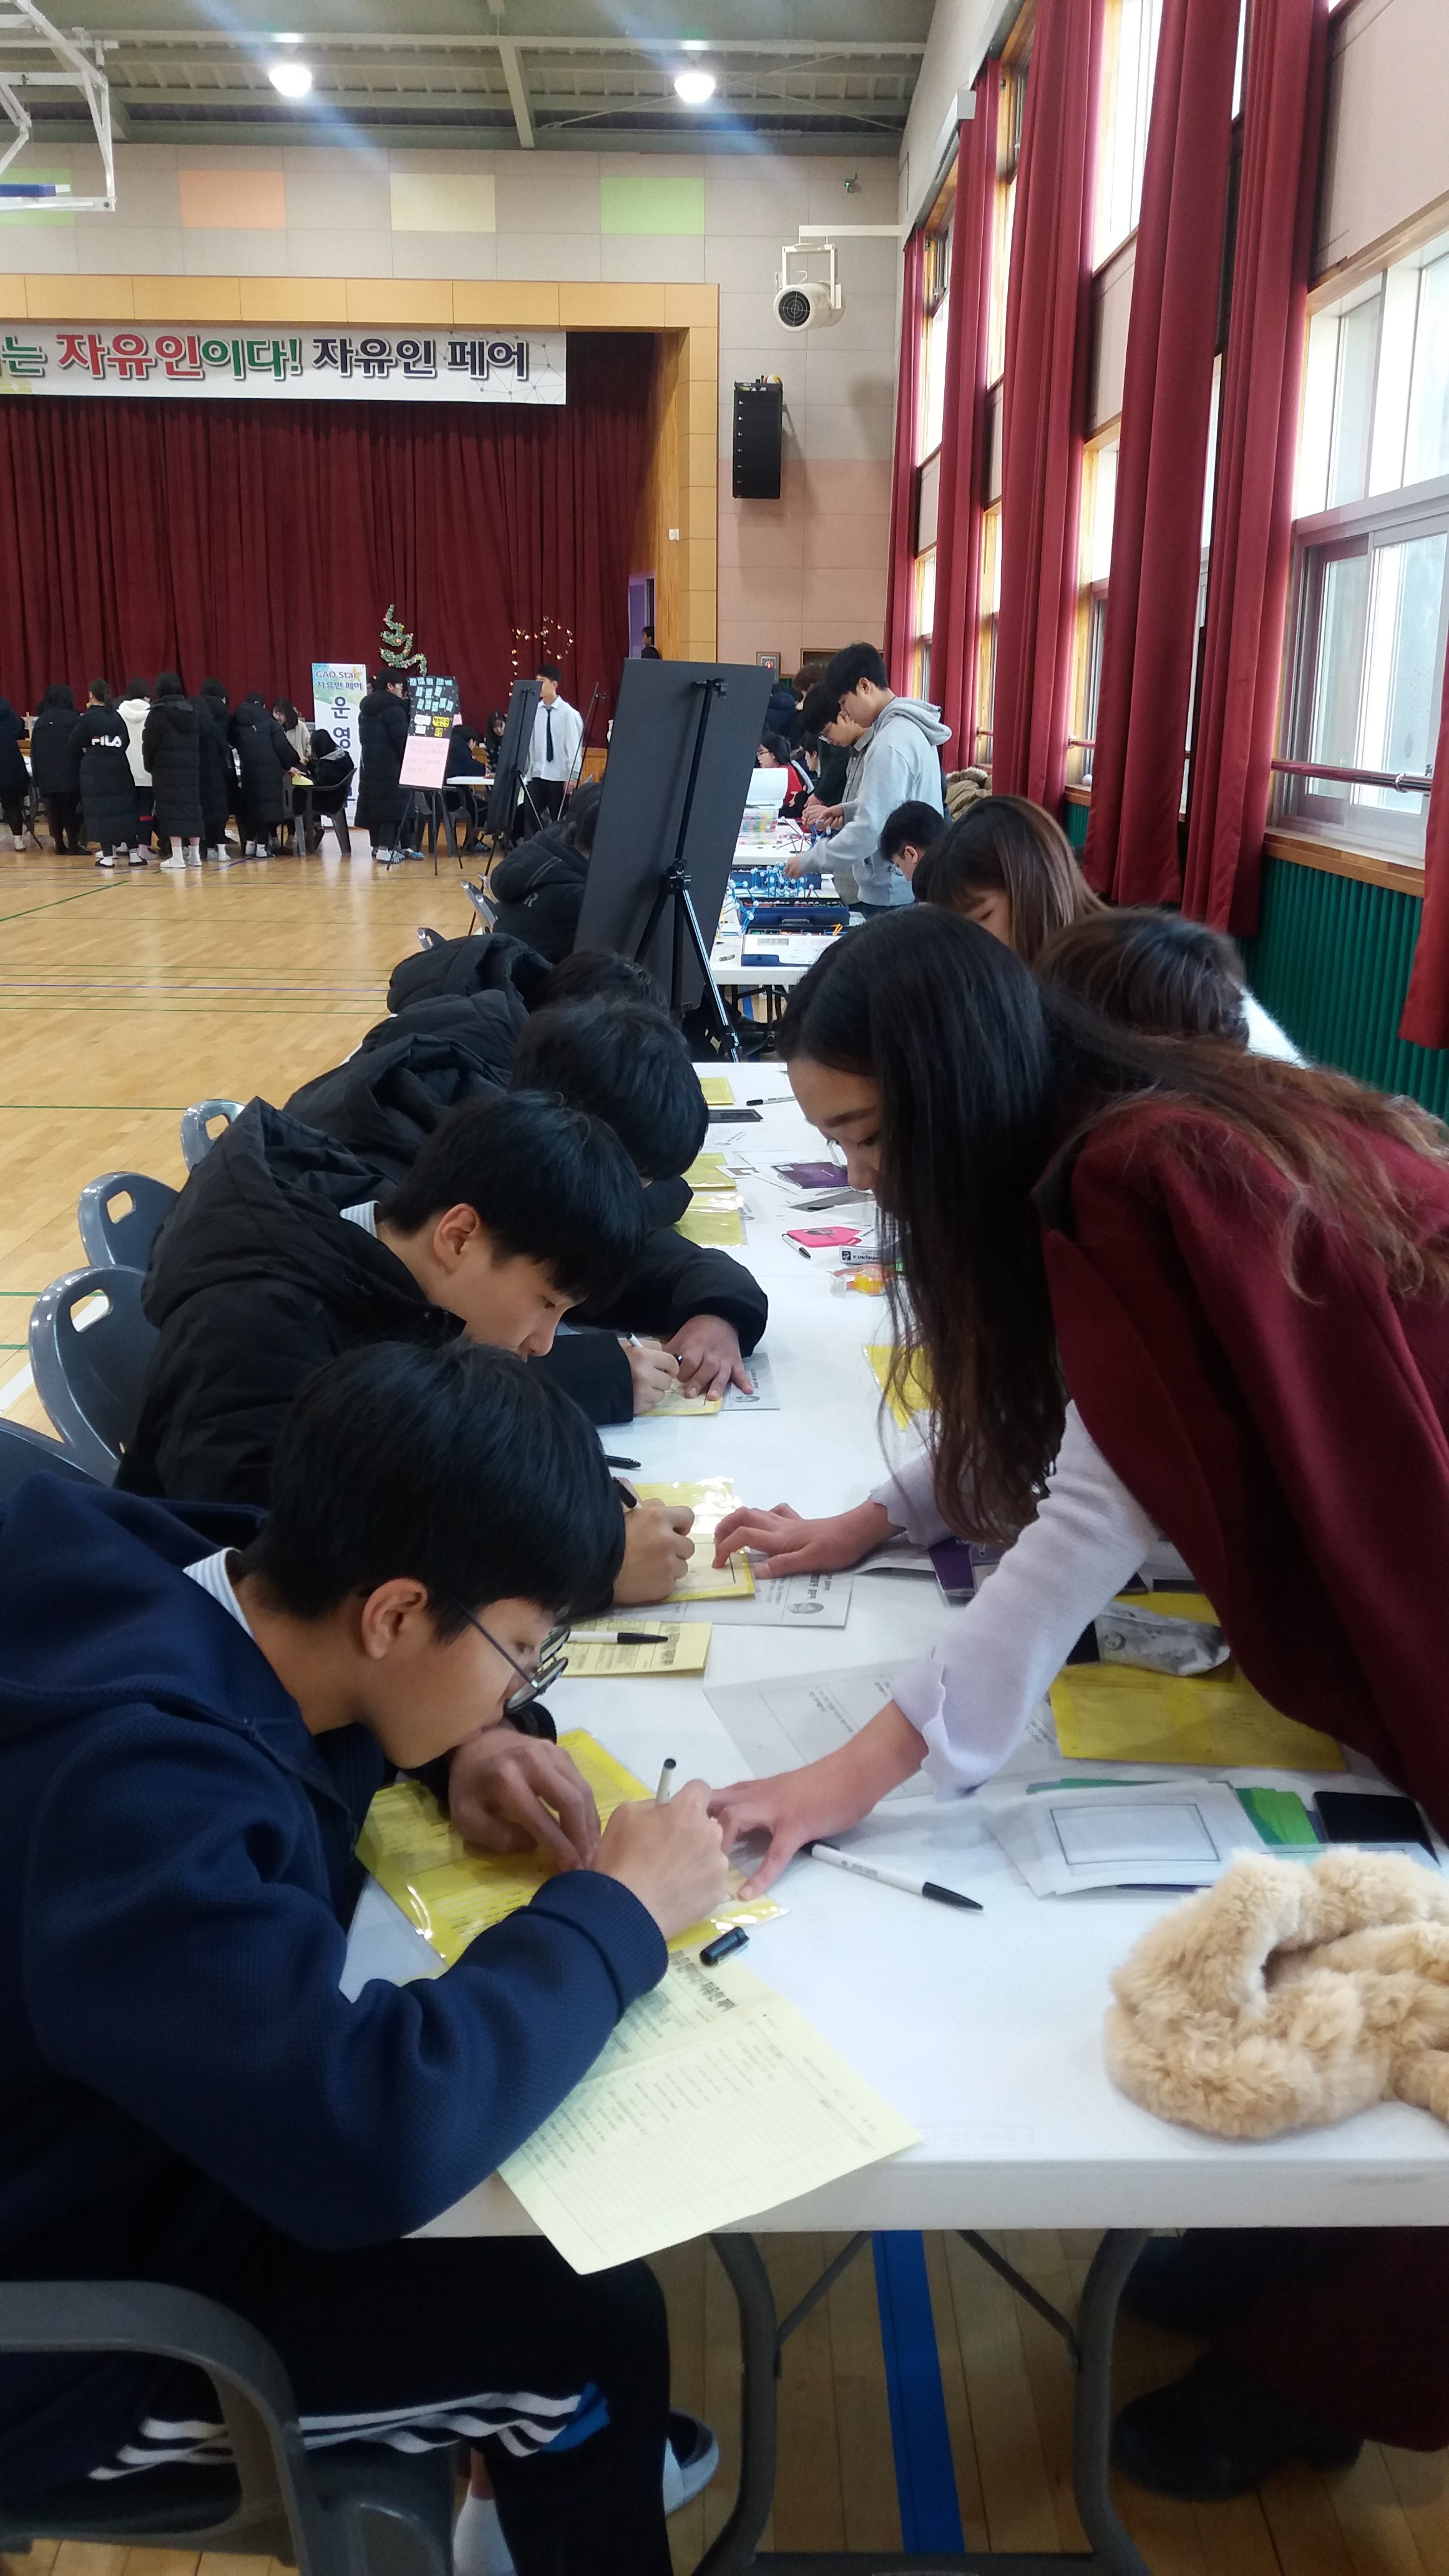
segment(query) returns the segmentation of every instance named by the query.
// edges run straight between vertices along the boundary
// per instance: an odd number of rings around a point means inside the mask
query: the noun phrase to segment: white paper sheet
[[[675,1605],[681,1617],[707,1617],[721,1625],[795,1627],[835,1630],[846,1626],[852,1587],[852,1576],[827,1573],[767,1578],[756,1572],[754,1597],[723,1603]]]
[[[1266,1848],[1231,1789],[1221,1782],[1190,1776],[1162,1784],[1121,1780],[1096,1788],[1060,1783],[1033,1789],[1000,1779],[977,1793],[976,1806],[999,1844],[1037,1896],[1053,1896],[1114,1887],[1198,1888],[1213,1884],[1238,1852],[1262,1853]]]
[[[793,1769],[841,1748],[894,1696],[895,1670],[873,1665],[743,1684],[724,1684],[706,1690],[707,1697],[754,1776],[763,1777]],[[889,1793],[889,1802],[912,1798],[934,1798],[933,1786],[924,1773],[918,1773]]]

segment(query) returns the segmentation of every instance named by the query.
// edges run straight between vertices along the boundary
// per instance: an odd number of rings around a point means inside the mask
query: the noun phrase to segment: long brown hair
[[[1343,1077],[1249,1055],[1219,1039],[1193,1041],[1146,1035],[1102,1018],[1070,993],[1045,988],[1005,947],[970,922],[933,910],[902,909],[841,939],[796,987],[780,1029],[780,1050],[875,1082],[880,1094],[881,1226],[902,1267],[891,1297],[900,1384],[916,1351],[924,1353],[935,1393],[935,1494],[944,1517],[961,1532],[1009,1540],[1031,1518],[1060,1444],[1065,1405],[1033,1190],[1057,1147],[1080,1128],[1127,1115],[1145,1097],[1178,1111],[1176,1150],[1239,1191],[1245,1214],[1278,1216],[1283,1269],[1293,1278],[1296,1240],[1310,1219],[1347,1237],[1405,1295],[1449,1292],[1449,1237],[1432,1241],[1377,1149],[1394,1141],[1442,1168],[1449,1164],[1449,1132],[1407,1102],[1389,1100]]]
[[[975,896],[995,891],[1005,892],[1010,906],[1011,948],[1027,965],[1034,964],[1047,939],[1065,926],[1101,909],[1098,898],[1087,888],[1064,832],[1050,813],[1027,799],[1009,794],[978,798],[945,832],[917,866],[912,883],[915,901],[971,916]]]

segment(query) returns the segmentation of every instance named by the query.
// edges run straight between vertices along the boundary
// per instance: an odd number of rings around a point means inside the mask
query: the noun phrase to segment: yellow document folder
[[[1051,1687],[1050,1699],[1060,1751],[1070,1759],[1215,1768],[1266,1768],[1301,1772],[1342,1771],[1344,1761],[1335,1739],[1275,1712],[1233,1664],[1189,1680],[1107,1663],[1065,1667]],[[1200,1596],[1144,1596],[1142,1605],[1164,1610],[1168,1600],[1192,1600],[1195,1608],[1175,1615],[1212,1616]]]
[[[359,1859],[449,1967],[481,1933],[527,1904],[555,1871],[543,1853],[493,1854],[469,1847],[422,1783],[403,1779],[376,1794],[356,1845]],[[590,1785],[603,1823],[622,1804],[649,1796],[642,1783],[585,1730],[571,1730],[558,1738]],[[733,1893],[707,1921],[676,1935],[670,1950],[688,1953],[735,1923],[754,1924],[775,1918],[785,1910],[772,1896],[739,1902]],[[743,1873],[733,1871],[732,1890],[743,1885]]]
[[[903,1383],[899,1388],[892,1388],[891,1377],[897,1354],[893,1345],[868,1345],[865,1356],[887,1400],[888,1408],[899,1428],[907,1429],[913,1416],[932,1409],[934,1399],[925,1353],[912,1354]]]
[[[671,1601],[749,1598],[755,1593],[754,1577],[744,1553],[732,1555],[724,1568],[716,1569],[712,1563],[714,1531],[723,1517],[735,1507],[734,1485],[727,1479],[717,1478],[689,1483],[636,1483],[634,1489],[642,1500],[657,1500],[691,1509],[695,1516],[691,1534],[695,1551],[685,1574],[667,1597]]]

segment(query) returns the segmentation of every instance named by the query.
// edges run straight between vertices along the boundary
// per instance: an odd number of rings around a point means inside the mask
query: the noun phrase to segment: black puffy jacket
[[[401,765],[408,736],[408,712],[406,703],[387,688],[371,690],[360,703],[358,714],[358,738],[361,757],[361,774],[356,819],[359,827],[374,835],[392,829],[400,822],[408,799],[400,784]]]
[[[230,719],[229,738],[237,756],[239,775],[239,808],[247,827],[255,829],[275,826],[291,815],[290,772],[295,756],[287,736],[258,698],[247,698]]]
[[[267,1503],[272,1454],[284,1415],[306,1378],[329,1360],[361,1344],[384,1340],[443,1342],[461,1332],[460,1319],[433,1306],[398,1257],[339,1212],[380,1195],[375,1172],[328,1138],[254,1099],[192,1174],[153,1245],[142,1302],[159,1335],[148,1369],[140,1414],[115,1482],[122,1489],[180,1499]]]
[[[7,802],[24,798],[30,782],[24,758],[19,747],[25,728],[23,719],[17,715],[8,699],[0,697],[0,800]]]
[[[42,798],[73,792],[76,787],[76,773],[71,741],[78,714],[73,704],[68,706],[43,704],[31,730],[31,773],[37,794]]]
[[[207,847],[219,847],[225,839],[228,818],[235,807],[238,795],[236,768],[227,737],[228,718],[225,701],[201,692],[196,701],[199,723],[200,769],[200,791]]]
[[[587,875],[588,860],[568,839],[566,825],[553,825],[524,841],[492,869],[488,888],[497,906],[497,930],[526,942],[555,964],[573,952]]]
[[[71,751],[78,766],[78,779],[86,836],[107,851],[117,848],[136,849],[139,841],[138,797],[130,765],[128,728],[113,706],[89,707],[74,724]]]
[[[158,837],[174,836],[199,842],[203,831],[200,773],[200,723],[195,705],[189,698],[168,696],[154,702],[144,725],[142,758],[151,775],[155,826]]]
[[[516,990],[526,1007],[531,1007],[534,994],[549,971],[550,962],[518,939],[495,931],[490,934],[432,941],[427,947],[402,959],[392,972],[387,995],[387,1011],[397,1014],[422,1002],[510,988]]]

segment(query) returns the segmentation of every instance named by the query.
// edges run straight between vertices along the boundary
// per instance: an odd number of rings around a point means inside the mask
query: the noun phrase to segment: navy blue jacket
[[[549,1882],[529,1907],[483,1934],[446,1975],[397,1988],[374,1980],[351,2002],[338,1989],[359,1877],[354,1838],[386,1767],[374,1739],[357,1726],[314,1738],[250,1635],[182,1571],[221,1543],[245,1543],[255,1515],[175,1509],[40,1473],[18,1488],[0,1512],[0,2271],[13,2278],[113,2276],[179,2280],[225,2298],[227,2275],[265,2223],[313,2247],[344,2248],[394,2239],[420,2226],[485,2177],[554,2109],[593,2061],[625,2009],[663,1975],[666,1947],[646,1910],[617,1882],[586,1871]],[[23,2497],[82,2474],[124,2441],[143,2411],[146,2363],[0,2359],[0,2497]]]

